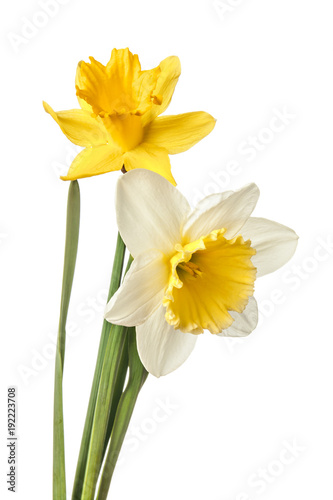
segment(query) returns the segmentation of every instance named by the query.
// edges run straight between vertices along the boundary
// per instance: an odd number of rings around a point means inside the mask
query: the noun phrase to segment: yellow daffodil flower
[[[200,201],[193,211],[181,193],[162,177],[146,170],[140,169],[129,173],[118,180],[116,202],[117,219],[120,233],[134,258],[133,263],[122,285],[107,305],[105,317],[110,322],[127,326],[136,326],[138,350],[142,362],[148,371],[156,376],[164,375],[174,370],[186,360],[194,347],[198,335],[206,329],[216,335],[241,337],[247,335],[256,327],[258,318],[257,303],[253,296],[255,279],[276,270],[287,262],[293,255],[297,245],[297,235],[292,229],[267,219],[250,217],[259,197],[259,190],[255,184],[251,184],[236,192],[213,194]]]
[[[47,103],[43,103],[46,111],[53,117],[69,140],[85,149],[77,155],[63,180],[73,180],[123,169],[127,171],[137,168],[144,168],[158,173],[175,185],[174,179],[171,173],[169,154],[176,154],[187,150],[211,132],[215,125],[215,119],[206,112],[194,112],[171,116],[158,117],[166,110],[170,102],[181,71],[179,57],[171,56],[162,61],[159,66],[151,70],[142,71],[138,56],[133,54],[127,49],[113,49],[110,60],[106,66],[91,57],[90,63],[80,62],[76,73],[76,92],[81,109],[55,112]]]

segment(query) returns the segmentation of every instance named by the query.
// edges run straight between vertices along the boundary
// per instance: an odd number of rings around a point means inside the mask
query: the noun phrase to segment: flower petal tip
[[[42,100],[43,107],[46,113],[47,112],[48,114],[52,114],[53,110],[49,104],[47,102],[43,101]]]

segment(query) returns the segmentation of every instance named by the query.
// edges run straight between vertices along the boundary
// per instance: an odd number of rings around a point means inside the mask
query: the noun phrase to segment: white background
[[[301,238],[294,258],[281,270],[258,281],[255,289],[261,313],[260,327],[245,340],[235,342],[203,334],[191,358],[176,372],[160,380],[149,377],[140,395],[121,462],[115,473],[109,498],[220,500],[296,499],[332,498],[332,473],[332,371],[333,344],[331,320],[333,263],[332,192],[332,6],[330,0],[226,0],[215,7],[213,0],[182,0],[62,1],[53,17],[43,14],[42,1],[7,1],[2,18],[1,124],[2,132],[0,218],[1,313],[0,474],[1,498],[45,500],[51,498],[54,341],[58,321],[68,184],[58,179],[58,170],[66,170],[75,149],[41,107],[43,98],[57,110],[76,108],[74,77],[77,62],[91,55],[106,64],[112,48],[128,47],[139,56],[144,69],[152,68],[168,55],[179,55],[183,69],[168,114],[205,109],[219,120],[212,134],[189,152],[170,158],[179,189],[193,202],[211,192],[238,188],[254,180],[262,191],[255,215],[276,220],[295,229]],[[68,492],[71,488],[101,328],[104,294],[108,286],[115,241],[114,190],[118,172],[80,181],[82,208],[80,243],[70,314],[72,333],[68,337],[65,372],[65,419]],[[18,479],[16,496],[6,491],[6,386],[18,387]],[[286,123],[271,121],[277,112],[287,114]],[[258,140],[258,148],[249,153],[247,141]],[[282,130],[267,131],[273,122]],[[230,161],[236,162],[236,170],[230,171]],[[27,20],[40,26],[27,28]]]

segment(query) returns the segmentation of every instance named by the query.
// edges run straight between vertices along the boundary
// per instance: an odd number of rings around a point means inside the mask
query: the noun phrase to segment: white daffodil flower
[[[295,252],[298,237],[292,229],[267,219],[250,217],[259,197],[259,189],[255,184],[251,184],[238,191],[213,194],[200,201],[193,211],[182,194],[163,177],[147,170],[139,169],[127,173],[117,181],[116,208],[119,231],[134,260],[121,286],[106,307],[105,317],[109,322],[126,326],[136,326],[138,351],[143,364],[148,371],[157,377],[168,374],[177,368],[188,358],[194,347],[198,335],[206,329],[220,336],[244,337],[256,327],[258,318],[257,303],[253,296],[255,279],[274,271],[286,263]]]

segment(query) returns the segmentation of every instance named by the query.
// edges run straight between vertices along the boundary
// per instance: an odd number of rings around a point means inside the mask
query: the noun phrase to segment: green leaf
[[[64,264],[60,314],[55,366],[54,408],[53,447],[53,500],[66,500],[66,492],[65,459],[64,434],[63,411],[63,396],[62,389],[66,336],[66,324],[69,304],[73,281],[78,246],[80,213],[80,195],[79,186],[77,181],[73,181],[70,185],[68,195],[66,237]]]

